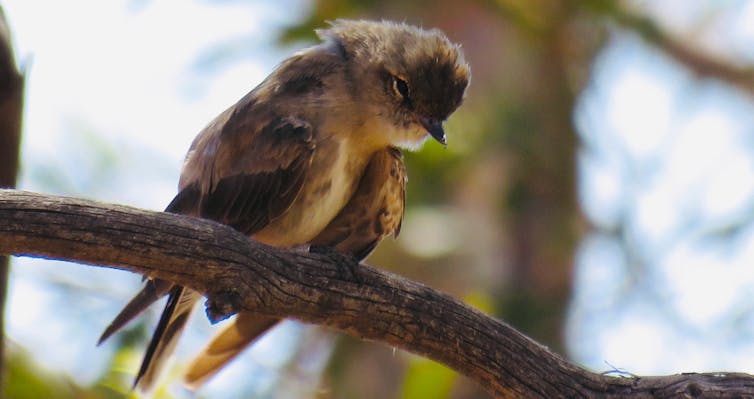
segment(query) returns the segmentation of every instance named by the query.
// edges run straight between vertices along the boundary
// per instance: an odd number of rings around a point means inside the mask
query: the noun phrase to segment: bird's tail
[[[133,385],[144,393],[150,390],[160,375],[166,360],[170,357],[195,305],[201,297],[198,292],[176,285],[171,291],[164,310],[143,359],[141,366]]]
[[[151,279],[146,281],[142,290],[137,293],[105,329],[98,342],[98,346],[113,334],[122,328],[126,324],[141,313],[153,303],[165,296],[172,288],[173,284],[165,280],[155,279]]]
[[[164,280],[158,279],[148,279],[141,291],[137,293],[105,329],[98,342],[99,345],[158,300],[169,293],[169,297],[156,329],[144,357],[139,371],[133,385],[143,391],[148,391],[154,384],[161,371],[166,360],[172,352],[194,306],[200,297],[199,293]],[[164,212],[191,215],[196,215],[197,201],[198,196],[194,185],[180,191],[167,207]]]
[[[247,347],[280,321],[280,319],[261,316],[258,314],[246,312],[240,312],[229,325],[219,332],[193,361],[188,368],[185,378],[185,386],[194,391],[232,360]]]

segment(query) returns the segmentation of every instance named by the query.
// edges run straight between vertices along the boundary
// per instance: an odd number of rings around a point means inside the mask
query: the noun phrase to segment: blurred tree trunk
[[[503,114],[501,134],[504,138],[499,149],[508,160],[508,185],[504,189],[502,208],[510,269],[509,280],[499,296],[501,316],[529,335],[559,352],[564,353],[563,328],[571,290],[574,255],[585,225],[578,203],[576,169],[579,141],[573,121],[574,103],[583,85],[578,75],[586,76],[599,44],[594,39],[601,35],[593,31],[584,33],[579,11],[569,2],[542,2],[520,3],[500,1],[501,11],[511,20],[516,34],[507,41],[521,41],[512,45],[521,50],[511,57],[520,57],[518,64],[525,68],[514,72],[523,77],[523,84],[513,86],[513,92],[507,95],[517,100],[516,109]]]
[[[19,168],[19,149],[21,133],[21,124],[23,104],[23,77],[17,68],[12,47],[10,33],[3,9],[0,7],[0,187],[7,188],[15,186]],[[5,359],[4,312],[6,300],[9,269],[9,257],[0,255],[0,387],[4,387]]]

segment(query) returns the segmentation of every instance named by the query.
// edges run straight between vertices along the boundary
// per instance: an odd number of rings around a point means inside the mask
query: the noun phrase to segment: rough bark
[[[17,69],[6,19],[2,8],[0,6],[0,187],[15,187],[19,166],[19,148],[21,133],[21,124],[23,105],[23,76]],[[0,387],[4,386],[5,364],[4,314],[7,292],[9,269],[9,257],[0,255]]]
[[[240,309],[281,317],[292,317],[305,322],[327,325],[362,339],[376,340],[441,362],[472,379],[495,397],[506,398],[731,398],[754,397],[754,376],[738,373],[692,374],[652,377],[616,377],[592,373],[568,362],[505,324],[429,287],[357,262],[350,258],[330,251],[281,250],[254,242],[229,227],[206,220],[84,200],[0,189],[0,254],[34,256],[67,260],[128,270],[170,280],[200,291],[208,297],[208,314],[211,319],[221,319]]]

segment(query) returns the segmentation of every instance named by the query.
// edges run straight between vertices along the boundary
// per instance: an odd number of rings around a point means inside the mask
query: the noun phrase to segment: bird
[[[165,211],[208,219],[226,224],[255,240],[275,247],[296,248],[306,245],[328,247],[363,261],[383,238],[399,233],[403,217],[407,177],[402,150],[418,150],[431,137],[445,147],[446,139],[443,123],[463,102],[471,74],[460,45],[454,44],[440,30],[419,28],[403,22],[338,19],[315,31],[322,41],[283,60],[266,79],[208,124],[193,140],[183,165],[178,192]],[[100,344],[159,299],[169,296],[135,379],[133,387],[146,392],[152,388],[202,294],[162,279],[146,279],[143,287],[106,328],[100,339]],[[189,366],[185,379],[186,387],[197,388],[281,320],[241,310],[225,329],[219,332]]]

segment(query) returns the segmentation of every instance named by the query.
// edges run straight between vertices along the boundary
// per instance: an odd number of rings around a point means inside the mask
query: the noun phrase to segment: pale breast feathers
[[[398,149],[390,147],[376,153],[371,159],[365,170],[351,199],[335,218],[330,223],[312,242],[312,244],[333,247],[342,252],[350,253],[359,259],[366,258],[383,238],[391,234],[395,236],[399,233],[404,211],[407,175],[401,153]]]

